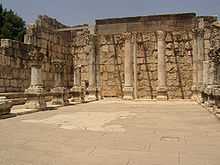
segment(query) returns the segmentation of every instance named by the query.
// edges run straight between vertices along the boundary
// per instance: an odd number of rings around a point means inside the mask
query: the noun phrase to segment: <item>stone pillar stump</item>
[[[72,96],[71,99],[72,102],[81,102],[85,99],[82,99],[82,94],[81,79],[81,65],[77,65],[79,66],[75,66],[74,69],[74,83],[72,88],[71,89]]]
[[[53,60],[52,63],[54,64],[55,70],[55,83],[54,87],[51,91],[53,95],[52,104],[55,105],[61,105],[63,106],[68,104],[69,103],[68,98],[68,90],[63,86],[63,82],[62,78],[63,78],[64,64],[63,60],[55,59],[57,60]]]
[[[40,49],[39,47],[35,47],[30,53],[31,63],[31,80],[30,87],[24,91],[27,96],[27,100],[24,106],[28,109],[37,109],[41,110],[46,108],[45,94],[44,87],[42,79],[42,74],[41,67],[44,55],[41,52],[40,54]]]

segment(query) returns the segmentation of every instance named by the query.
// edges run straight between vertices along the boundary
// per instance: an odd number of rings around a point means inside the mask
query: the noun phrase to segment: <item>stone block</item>
[[[1,47],[5,48],[9,48],[13,46],[13,41],[9,39],[1,39]]]
[[[13,103],[12,102],[7,100],[6,97],[0,97],[0,117],[2,115],[9,114],[11,110],[11,108],[13,105]]]

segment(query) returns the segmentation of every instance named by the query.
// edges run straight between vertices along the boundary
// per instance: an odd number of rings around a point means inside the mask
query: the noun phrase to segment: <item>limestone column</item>
[[[30,91],[33,90],[31,91],[39,93],[43,92],[44,89],[43,88],[42,76],[41,65],[37,64],[32,64],[31,67],[31,78],[30,89],[29,87],[27,91]]]
[[[204,53],[204,21],[202,17],[200,20],[199,18],[198,27],[197,34],[197,38],[198,54],[198,86],[200,90],[201,90],[203,83],[203,69]]]
[[[123,91],[124,95],[123,98],[127,100],[129,100],[133,99],[133,79],[132,74],[133,76],[132,63],[133,58],[132,56],[133,52],[132,51],[131,34],[127,33],[126,35],[125,33],[125,42],[124,53],[125,51],[124,58],[124,86]]]
[[[134,99],[137,99],[137,48],[136,37],[136,33],[134,33],[134,35],[132,39],[133,48],[132,53],[133,51],[133,74],[134,80],[133,85],[134,83],[133,87],[134,85]]]
[[[96,36],[93,34],[89,36],[89,86],[88,90],[89,94],[88,99],[89,101],[93,101],[99,99],[97,98],[97,94],[96,77],[96,59],[95,44]]]
[[[194,28],[192,32],[193,36],[193,80],[192,93],[193,91],[192,99],[196,99],[197,98],[198,90],[198,54],[197,39],[197,30],[195,29]]]
[[[42,78],[42,74],[41,67],[43,58],[43,54],[40,53],[39,48],[34,48],[34,50],[30,53],[31,65],[31,78],[30,87],[24,91],[27,96],[27,100],[25,104],[25,108],[30,109],[45,109],[46,107],[46,103],[44,93],[44,88]]]
[[[62,77],[64,69],[64,61],[62,60],[56,59],[51,62],[53,63],[55,70],[55,75],[54,80],[55,82],[54,87],[51,91],[53,94],[52,104],[55,105],[64,105],[68,104],[68,95],[67,97],[68,93],[67,90],[63,85]]]
[[[81,79],[81,65],[77,65],[79,66],[75,66],[74,69],[74,83],[72,89],[71,87],[72,96],[71,101],[78,102],[84,101],[82,99],[82,94]]]
[[[166,70],[165,53],[165,33],[162,31],[157,31],[157,38],[158,54],[158,80],[157,95],[157,99],[160,100],[167,100],[167,95],[166,78]]]

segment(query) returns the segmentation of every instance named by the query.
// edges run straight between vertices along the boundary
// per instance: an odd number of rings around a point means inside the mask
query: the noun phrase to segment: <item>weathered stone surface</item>
[[[12,105],[13,106],[12,102],[7,100],[6,97],[0,97],[0,116],[3,115],[10,113],[11,109]]]
[[[131,71],[131,80],[130,87],[136,87],[137,98],[156,98],[159,84],[158,74],[166,75],[164,82],[167,84],[168,98],[191,98],[192,87],[198,88],[198,81],[202,82],[202,68],[201,64],[203,60],[207,60],[211,49],[216,49],[220,47],[220,34],[218,25],[215,17],[196,17],[194,13],[182,14],[151,16],[98,20],[96,22],[96,26],[91,29],[89,25],[82,25],[70,27],[63,25],[56,20],[45,16],[40,16],[35,24],[27,27],[27,32],[25,38],[25,44],[6,39],[1,41],[0,52],[0,92],[17,91],[23,91],[29,87],[31,80],[31,64],[29,54],[31,45],[40,47],[39,51],[44,57],[41,67],[42,71],[42,82],[45,87],[45,90],[50,91],[55,85],[55,81],[58,76],[52,61],[56,59],[63,61],[63,71],[61,80],[64,88],[69,89],[73,87],[74,77],[73,66],[81,65],[81,77],[80,82],[85,84],[85,89],[98,90],[102,96],[121,97],[124,95],[123,88],[127,82],[127,68],[136,72]],[[161,50],[157,44],[158,38],[157,31],[164,31],[164,56],[165,68],[162,72],[158,70],[159,63],[158,63]],[[126,43],[127,41],[136,43],[136,51],[130,50],[134,55],[128,65],[125,61],[125,55],[128,50]],[[95,35],[95,43],[91,52],[91,34]],[[92,52],[94,55],[93,67],[91,72],[91,63],[90,59]],[[126,33],[130,33],[133,37],[126,41]],[[199,60],[194,58],[199,54],[201,58]],[[201,44],[196,43],[199,38]],[[135,84],[132,77],[136,77]],[[89,77],[93,77],[92,82]],[[91,88],[87,87],[92,84]]]

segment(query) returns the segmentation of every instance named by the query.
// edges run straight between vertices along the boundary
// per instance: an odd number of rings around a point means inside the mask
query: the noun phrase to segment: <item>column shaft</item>
[[[200,18],[198,24],[197,37],[198,53],[198,82],[199,88],[202,87],[203,81],[203,62],[205,58],[204,57],[204,21],[202,17],[201,20]]]
[[[134,37],[133,44],[133,70],[134,74],[133,72],[134,79],[134,83],[133,81],[134,87],[134,98],[137,99],[137,59],[136,54],[137,50],[136,37]]]
[[[93,100],[97,100],[98,98],[97,99],[97,94],[96,77],[96,60],[95,43],[96,37],[93,33],[93,35],[90,35],[89,44],[89,90],[88,88],[89,94],[88,98],[91,102]]]
[[[31,86],[43,85],[42,78],[41,66],[39,65],[32,65],[31,68]]]
[[[158,40],[157,45],[158,43],[158,80],[157,95],[157,99],[160,100],[167,100],[167,95],[166,78],[166,71],[165,54],[165,33],[162,31],[157,31],[157,36]]]
[[[198,85],[198,53],[197,38],[197,34],[196,30],[194,31],[193,32],[193,84],[192,88],[193,94],[192,98],[195,99],[196,99],[197,95]]]
[[[125,42],[124,53],[125,51],[124,58],[124,89],[123,87],[124,97],[122,98],[127,99],[133,99],[133,79],[132,74],[133,76],[132,63],[132,53],[133,55],[132,49],[131,36],[132,38],[131,34],[125,34]]]

